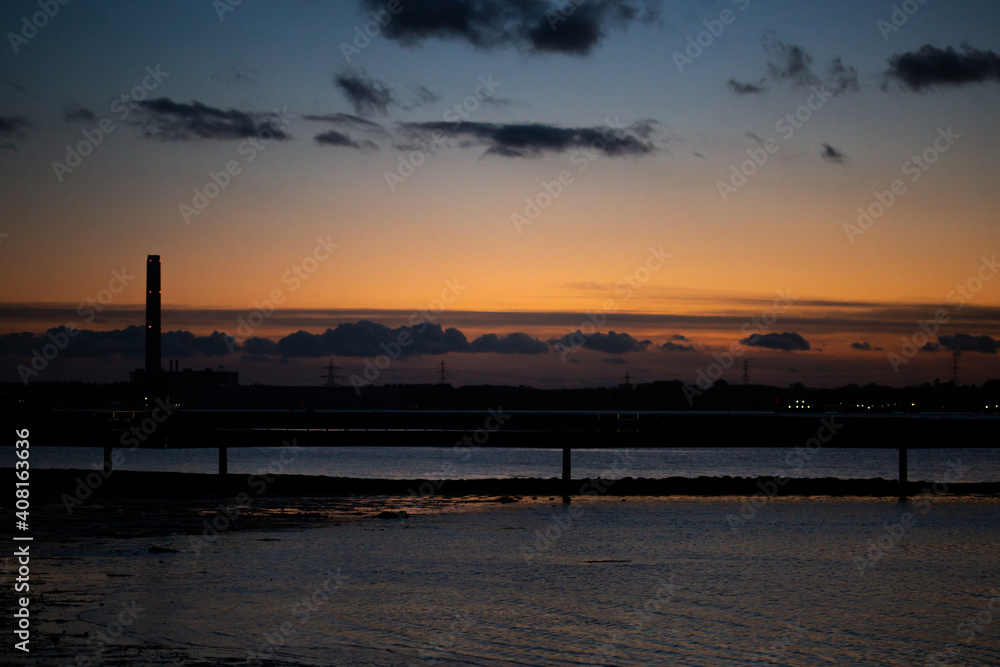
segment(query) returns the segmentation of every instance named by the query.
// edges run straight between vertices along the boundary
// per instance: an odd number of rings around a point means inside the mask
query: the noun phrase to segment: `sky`
[[[999,376],[1000,282],[996,278],[1000,77],[1000,4],[984,1],[860,2],[585,0],[397,0],[191,0],[143,4],[11,0],[0,6],[0,260],[0,381],[121,380],[142,363],[145,260],[150,253],[163,258],[164,354],[184,367],[238,369],[242,383],[317,384],[331,358],[343,383],[434,382],[443,364],[450,383],[576,387],[673,379],[701,387],[719,379],[756,382],[780,385],[907,384],[952,380],[955,361],[963,385]]]

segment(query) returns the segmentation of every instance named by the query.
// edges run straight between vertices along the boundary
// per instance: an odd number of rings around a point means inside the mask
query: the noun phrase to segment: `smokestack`
[[[158,388],[159,377],[162,369],[161,364],[161,264],[159,255],[148,255],[147,260],[146,283],[146,310],[145,353],[145,372],[152,391]]]

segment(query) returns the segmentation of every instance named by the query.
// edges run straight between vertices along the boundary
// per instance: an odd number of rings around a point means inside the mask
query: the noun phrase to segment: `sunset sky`
[[[71,379],[123,380],[141,362],[145,255],[162,255],[165,331],[164,352],[185,366],[239,369],[242,381],[316,385],[329,356],[350,377],[416,323],[416,337],[374,382],[432,381],[443,359],[451,382],[581,386],[674,379],[694,382],[729,351],[738,353],[722,378],[741,382],[743,359],[750,359],[752,380],[782,385],[899,384],[951,379],[953,351],[959,351],[963,384],[1000,376],[1000,283],[996,259],[999,243],[1000,4],[982,1],[873,2],[549,0],[344,0],[190,0],[152,4],[11,0],[0,6],[0,171],[0,380],[19,381],[56,326],[84,329],[27,381]]]

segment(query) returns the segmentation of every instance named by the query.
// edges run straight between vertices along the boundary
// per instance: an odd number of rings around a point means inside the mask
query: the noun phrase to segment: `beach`
[[[813,496],[692,496],[583,496],[566,505],[554,496],[263,496],[241,506],[225,496],[125,497],[108,494],[68,510],[56,493],[35,500],[32,551],[32,634],[30,655],[12,655],[13,664],[200,665],[333,665],[806,664],[988,664],[1000,661],[1000,590],[995,545],[1000,542],[1000,501],[996,496],[931,494],[900,503],[893,498]],[[4,578],[12,578],[11,559],[6,559]]]

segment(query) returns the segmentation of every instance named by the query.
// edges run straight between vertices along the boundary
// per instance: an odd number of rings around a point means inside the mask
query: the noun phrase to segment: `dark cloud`
[[[767,32],[762,39],[762,47],[768,58],[766,66],[767,76],[755,83],[740,81],[734,78],[729,79],[728,84],[731,90],[740,95],[757,94],[766,91],[768,82],[779,83],[786,82],[796,88],[820,86],[835,95],[848,91],[860,91],[857,71],[854,67],[846,66],[840,56],[833,58],[824,77],[820,76],[813,67],[813,58],[802,46],[783,42],[774,32]]]
[[[813,59],[801,46],[787,44],[783,42],[771,33],[765,35],[762,41],[762,45],[765,52],[771,59],[767,64],[768,77],[777,82],[788,81],[797,86],[808,86],[820,83],[820,79],[812,70]]]
[[[361,116],[368,116],[376,114],[387,115],[391,107],[397,107],[404,110],[410,110],[440,100],[439,96],[422,85],[414,84],[401,92],[382,82],[378,81],[361,71],[341,73],[334,78],[335,85],[347,98],[355,113]]]
[[[345,134],[335,130],[329,130],[329,131],[316,135],[314,139],[318,144],[330,146],[339,146],[352,148],[358,150],[379,150],[379,147],[373,142],[367,140],[357,141]]]
[[[255,113],[211,107],[194,100],[189,104],[175,102],[167,98],[159,98],[137,103],[147,116],[144,124],[146,137],[169,141],[201,139],[238,139],[254,137],[269,139],[285,140],[291,138],[282,128],[284,124],[275,113]]]
[[[302,116],[306,120],[331,123],[335,125],[367,130],[385,132],[384,127],[380,124],[374,121],[351,114],[339,113],[332,114],[306,115]]]
[[[90,109],[83,107],[75,107],[67,110],[64,115],[64,120],[68,123],[94,122],[96,118],[95,114]]]
[[[695,350],[694,346],[689,344],[687,345],[671,341],[667,341],[659,347],[666,352],[690,352]]]
[[[163,355],[168,358],[177,358],[195,356],[226,356],[237,348],[234,338],[226,334],[215,331],[208,336],[198,336],[190,332],[177,330],[165,332],[161,335]]]
[[[987,335],[974,336],[966,334],[957,334],[950,336],[939,336],[938,341],[942,347],[954,352],[970,352],[988,354],[996,354],[1000,342]]]
[[[259,72],[256,67],[243,64],[232,64],[226,68],[211,75],[212,81],[219,81],[239,88],[256,85]]]
[[[784,333],[754,334],[740,341],[745,346],[785,351],[805,351],[810,350],[810,343],[799,334],[790,332],[782,332]]]
[[[619,366],[628,364],[628,360],[622,357],[612,357],[601,360],[603,362],[612,365]]]
[[[646,351],[652,342],[648,340],[640,341],[634,338],[630,334],[611,331],[606,334],[601,333],[585,334],[578,330],[573,333],[560,338],[550,339],[549,344],[576,349],[581,348],[611,354],[621,354]]]
[[[941,345],[937,343],[933,342],[928,342],[921,347],[919,351],[935,353],[941,350]]]
[[[523,123],[503,124],[472,122],[441,122],[407,123],[402,125],[403,131],[424,138],[434,135],[457,139],[465,145],[487,145],[486,154],[508,157],[535,158],[548,152],[559,153],[572,149],[589,148],[611,156],[638,156],[653,153],[656,149],[653,143],[647,139],[655,121],[644,120],[623,129],[607,127],[567,128],[537,123]]]
[[[888,79],[898,81],[903,87],[916,92],[935,86],[956,86],[994,82],[1000,82],[1000,55],[988,50],[979,50],[966,45],[960,52],[951,47],[942,49],[929,45],[925,45],[916,51],[893,55],[889,60],[889,66],[885,74]]]
[[[858,81],[858,71],[853,67],[845,66],[839,56],[833,59],[825,84],[832,88],[834,94],[839,94],[845,91],[849,91],[856,92],[860,90],[860,85]]]
[[[549,348],[547,343],[524,333],[517,332],[501,336],[492,333],[481,336],[472,341],[470,348],[472,352],[496,353],[505,354],[538,354],[547,352]]]
[[[425,323],[394,328],[366,320],[355,323],[341,323],[334,329],[327,329],[323,334],[312,334],[301,330],[279,340],[277,344],[281,353],[288,357],[321,357],[326,356],[373,357],[383,353],[402,358],[424,355],[434,355],[469,351],[469,344],[464,334],[456,328],[443,329],[441,325]]]
[[[9,334],[0,339],[0,356],[29,356],[57,338],[69,341],[59,355],[69,358],[109,358],[117,356],[129,358],[142,358],[145,348],[145,332],[142,326],[134,326],[108,331],[78,330],[73,336],[63,326],[51,329],[41,336],[28,333]],[[199,336],[187,331],[163,332],[161,338],[164,357],[175,358],[198,356],[224,356],[230,354],[233,338],[215,331],[210,336]]]
[[[0,138],[20,138],[24,136],[23,128],[33,125],[24,116],[14,116],[0,116]]]
[[[269,339],[257,337],[252,337],[244,341],[240,347],[246,355],[255,358],[262,357],[275,356],[280,354],[279,346],[276,342]]]
[[[870,351],[873,349],[870,343],[866,342],[855,342],[850,345],[851,349],[862,351]]]
[[[823,149],[821,155],[823,159],[829,162],[837,164],[844,164],[846,158],[845,154],[826,143],[822,143]]]
[[[393,16],[383,29],[384,36],[410,46],[416,45],[428,39],[460,40],[482,49],[517,47],[536,53],[562,53],[580,56],[587,55],[614,29],[625,29],[630,23],[657,21],[659,0],[589,0],[585,2],[572,2],[540,0],[438,0],[433,3],[407,3],[401,12]],[[385,11],[385,0],[361,0],[361,6],[366,11]]]
[[[336,86],[345,96],[352,106],[356,114],[363,116],[375,114],[387,115],[389,107],[397,104],[395,95],[392,89],[362,73],[344,73],[336,76],[334,82]]]
[[[766,81],[763,79],[755,83],[745,82],[740,82],[734,78],[730,78],[727,83],[731,90],[741,96],[749,94],[758,94],[764,92],[766,89]]]

